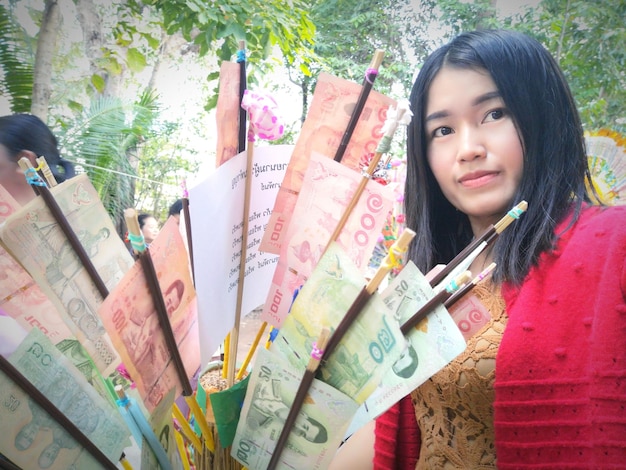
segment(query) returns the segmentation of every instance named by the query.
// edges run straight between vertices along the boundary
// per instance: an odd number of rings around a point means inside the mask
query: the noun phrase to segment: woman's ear
[[[37,167],[37,163],[36,161],[37,155],[33,152],[29,150],[23,150],[19,152],[18,157],[18,161],[22,158],[28,158],[28,159],[33,167]]]

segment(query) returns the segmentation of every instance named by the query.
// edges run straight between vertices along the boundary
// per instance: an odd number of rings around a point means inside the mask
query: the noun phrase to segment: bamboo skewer
[[[383,154],[389,151],[391,140],[399,125],[406,125],[412,115],[408,103],[403,102],[398,104],[393,116],[389,116],[388,120],[385,124],[386,130],[367,169],[364,173],[354,194],[349,202],[331,236],[325,250],[334,241],[338,239],[348,220],[378,165]]]
[[[389,253],[373,277],[360,292],[329,339],[322,353],[320,360],[313,364],[309,361],[309,366],[315,365],[316,369],[320,362],[326,362],[370,298],[376,291],[382,280],[394,266],[393,262],[397,260],[395,253],[404,253],[415,234],[412,230],[406,229],[390,249]],[[298,402],[295,398],[291,407],[269,463],[268,470],[273,470],[279,462],[280,456],[289,436],[292,427],[302,406],[305,397],[315,377],[315,373],[309,374],[305,373],[300,383],[296,395]]]
[[[511,223],[518,219],[527,208],[529,204],[525,201],[521,201],[494,225],[490,226],[481,236],[477,237],[445,266],[443,270],[436,274],[430,282],[431,286],[436,286],[457,267],[461,264],[464,259],[483,243],[485,247],[495,240],[503,230],[507,228]]]
[[[167,454],[140,409],[129,400],[121,385],[116,385],[115,391],[119,399],[118,404],[126,409],[132,420],[134,421],[157,460],[162,470],[171,470],[171,466]]]
[[[267,325],[267,322],[264,321],[260,327],[250,348],[236,376],[236,380],[241,380],[256,350]]]
[[[103,299],[107,297],[109,292],[107,288],[81,243],[69,223],[55,199],[41,177],[37,173],[27,157],[23,157],[17,162],[24,172],[27,179],[37,194],[41,196],[54,218],[66,237],[91,279]]]
[[[25,392],[47,413],[59,424],[105,468],[115,470],[117,467],[83,432],[36,387],[13,366],[4,356],[0,355],[0,369],[17,385]]]
[[[38,167],[40,167],[45,179],[50,187],[53,187],[57,185],[57,182],[44,156],[36,157],[36,162],[38,163]]]
[[[245,48],[246,42],[242,39],[239,43],[239,49],[237,59],[237,61],[240,65],[239,96],[239,117],[238,140],[238,151],[243,152],[246,147],[246,130],[247,112],[245,108],[240,105],[247,87],[246,65]]]
[[[143,242],[139,243],[138,239],[143,240],[137,219],[137,212],[133,209],[126,209],[124,213],[129,233],[129,238],[139,257],[149,288],[158,317],[160,326],[163,333],[183,390],[185,400],[196,419],[211,451],[213,448],[212,436],[205,418],[197,402],[176,343],[161,290],[156,272],[149,249]]]
[[[369,67],[367,69],[360,93],[344,134],[334,157],[335,161],[340,162],[343,157],[366,102],[378,73],[378,69],[382,62],[384,55],[384,51],[380,50],[376,50]]]
[[[451,295],[448,299],[443,302],[444,307],[448,308],[455,304],[459,300],[468,293],[481,281],[490,275],[496,267],[496,263],[492,263],[478,275],[470,282],[464,285]]]
[[[237,351],[239,339],[239,330],[243,300],[243,290],[245,278],[245,269],[247,254],[248,228],[249,224],[250,201],[252,174],[252,170],[254,141],[253,134],[250,129],[248,133],[248,139],[246,173],[244,196],[243,221],[242,234],[241,255],[240,260],[235,317],[235,322],[230,334],[230,343],[228,365],[229,366],[226,379],[229,387],[234,384],[236,364]]]
[[[421,320],[439,305],[443,303],[447,299],[456,291],[471,280],[471,274],[469,271],[465,271],[458,276],[447,286],[436,294],[400,327],[402,334],[406,336],[414,327],[418,325]]]

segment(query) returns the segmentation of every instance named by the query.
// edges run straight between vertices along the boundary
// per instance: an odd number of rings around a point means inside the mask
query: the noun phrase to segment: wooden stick
[[[222,372],[222,378],[226,379],[228,374],[227,373],[229,367],[230,349],[230,331],[224,339],[223,344],[224,351],[223,355]]]
[[[85,434],[36,387],[16,368],[7,360],[4,356],[0,355],[0,369],[31,398],[83,447],[105,468],[113,470],[118,468]]]
[[[305,373],[299,385],[296,396],[287,416],[286,423],[291,423],[291,426],[284,425],[269,463],[268,470],[273,470],[277,464],[294,422],[302,406],[305,397],[315,377],[315,370],[311,375],[306,372],[313,365],[317,368],[320,362],[326,362],[375,291],[384,277],[394,266],[392,262],[395,258],[395,251],[404,252],[416,233],[406,228],[390,249],[388,254],[381,264],[375,275],[365,287],[361,290],[329,339],[322,353],[320,360],[313,363],[310,360]]]
[[[247,158],[244,201],[241,254],[240,260],[235,317],[234,327],[231,332],[227,376],[227,386],[229,387],[234,384],[237,353],[239,338],[239,328],[241,319],[243,298],[243,292],[245,277],[245,269],[247,253],[248,230],[249,222],[250,201],[252,177],[252,171],[254,140],[249,138],[247,150]]]
[[[348,220],[372,176],[374,173],[383,154],[388,150],[390,141],[402,120],[404,119],[405,114],[410,113],[409,107],[404,107],[398,106],[396,115],[393,121],[388,123],[388,128],[379,145],[368,167],[360,181],[358,186],[350,200],[331,236],[325,250],[329,247],[332,242],[338,239]]]
[[[119,399],[118,404],[126,409],[128,413],[140,431],[144,439],[150,448],[157,460],[162,470],[171,470],[171,466],[166,452],[143,413],[137,406],[130,401],[121,385],[117,385],[114,390]]]
[[[188,195],[185,189],[185,195],[182,199],[182,209],[184,217],[185,223],[185,229],[188,248],[192,276],[195,286],[195,271],[193,253],[193,249],[190,214],[189,203]]]
[[[151,255],[148,246],[142,252],[140,247],[139,257],[159,320],[160,325],[179,378],[183,391],[183,395],[192,413],[198,422],[202,432],[211,447],[213,444],[212,437],[205,417],[196,401],[192,387],[188,377],[176,342],[167,311],[165,303]],[[125,212],[126,223],[130,233],[137,237],[140,233],[136,210],[128,208]]]
[[[324,352],[328,346],[328,341],[330,334],[330,329],[327,327],[323,327],[319,337],[315,344],[300,384],[305,384],[306,386],[299,386],[278,440],[268,466],[268,470],[273,470],[279,462],[280,456],[299,413],[310,387],[313,382],[315,375]]]
[[[255,338],[241,366],[238,371],[236,378],[237,381],[242,379],[245,372],[249,363],[257,348],[264,331],[267,325],[267,322],[263,322],[259,329]]]
[[[139,257],[158,318],[160,326],[177,372],[183,391],[183,395],[188,396],[192,395],[193,391],[177,346],[167,311],[165,303],[154,264],[148,246],[143,251],[139,250]],[[135,237],[140,236],[139,227],[137,220],[137,212],[133,209],[126,209],[124,213],[129,234]]]
[[[103,299],[107,297],[109,292],[103,281],[85,250],[49,189],[33,167],[28,158],[22,157],[18,162],[37,194],[41,195],[48,208],[84,267],[98,291]]]
[[[54,187],[58,184],[44,156],[36,157],[36,161],[42,172],[49,186],[50,187]]]
[[[243,98],[247,85],[245,50],[246,43],[245,40],[240,40],[239,45],[238,57],[237,61],[240,65],[239,90],[239,103],[240,101],[239,111],[238,146],[238,151],[243,152],[246,148],[246,138],[247,130],[246,132],[247,113],[246,109],[241,106],[241,102]],[[248,145],[253,145],[250,141]]]
[[[481,281],[491,274],[496,267],[496,263],[492,263],[478,275],[470,282],[465,284],[455,292],[446,300],[443,303],[444,307],[448,308],[455,304],[459,300],[468,293]]]
[[[186,402],[189,407],[191,412],[194,416],[200,427],[203,438],[205,444],[211,452],[215,452],[215,446],[212,433],[209,428],[206,418],[199,405],[196,399],[195,393],[184,397]]]
[[[182,413],[180,409],[175,402],[172,407],[173,415],[180,425],[183,434],[194,447],[199,454],[203,453],[203,447],[201,444],[200,439],[195,433],[191,427],[189,423]]]
[[[471,274],[469,271],[465,271],[455,278],[448,286],[437,293],[400,327],[401,331],[405,336],[416,326],[433,310],[439,305],[441,304],[463,285],[471,280]]]
[[[489,226],[482,235],[476,238],[446,265],[443,270],[436,274],[430,282],[431,286],[436,286],[469,256],[481,243],[485,242],[486,246],[495,240],[503,230],[509,226],[513,221],[517,220],[522,213],[526,211],[528,204],[526,201],[521,201],[502,218],[494,225]]]
[[[384,51],[380,50],[376,50],[364,78],[360,94],[358,98],[354,109],[352,113],[346,129],[343,135],[338,148],[334,157],[334,161],[341,162],[358,121],[378,73],[378,69],[382,62],[384,55]]]

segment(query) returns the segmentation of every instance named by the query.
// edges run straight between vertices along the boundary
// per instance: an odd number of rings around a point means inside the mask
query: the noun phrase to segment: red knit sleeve
[[[420,441],[419,429],[416,422],[414,408],[410,396],[406,396],[375,420],[375,442],[374,446],[375,454],[373,464],[374,470],[414,470],[419,455]]]

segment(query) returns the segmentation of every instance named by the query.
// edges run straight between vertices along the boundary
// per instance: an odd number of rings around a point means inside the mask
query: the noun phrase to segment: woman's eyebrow
[[[498,91],[492,91],[479,96],[472,101],[472,106],[477,106],[488,101],[495,99],[499,99],[502,97]],[[438,111],[429,114],[425,119],[426,123],[430,121],[447,117],[451,114],[446,110]]]

